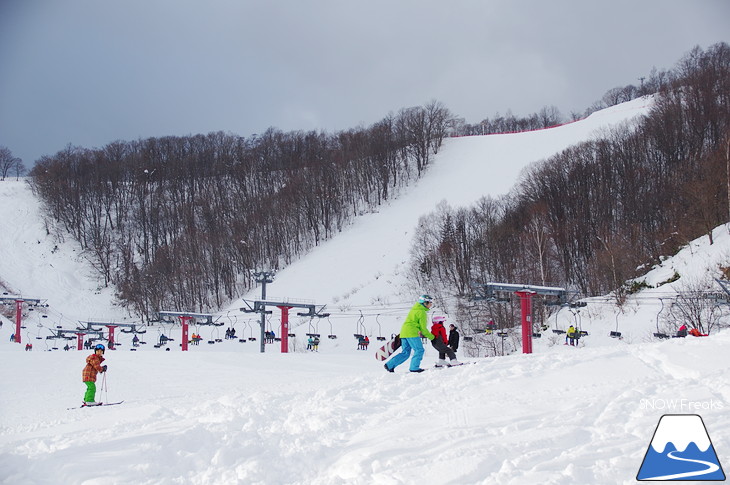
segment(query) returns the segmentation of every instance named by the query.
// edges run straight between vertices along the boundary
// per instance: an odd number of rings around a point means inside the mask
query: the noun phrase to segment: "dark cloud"
[[[727,20],[730,16],[730,3],[723,0],[570,1],[499,1],[373,0],[366,2],[331,0],[256,2],[252,1],[134,0],[103,2],[90,0],[4,0],[0,5],[0,145],[6,145],[29,165],[42,154],[55,153],[69,143],[91,147],[122,139],[225,130],[248,136],[274,126],[284,129],[323,129],[332,131],[375,122],[393,111],[437,99],[471,123],[500,112],[530,113],[552,104],[566,114],[585,110],[612,87],[636,82],[653,68],[669,68],[696,44],[703,48],[727,39]]]

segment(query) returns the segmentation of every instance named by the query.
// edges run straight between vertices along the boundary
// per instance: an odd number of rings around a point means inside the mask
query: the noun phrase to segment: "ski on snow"
[[[435,365],[432,367],[433,369],[454,368],[463,367],[461,366],[467,365],[476,364],[476,362],[463,362],[457,365]]]
[[[92,405],[82,404],[81,406],[75,407],[67,408],[68,410],[84,408],[88,408],[106,406],[110,406],[122,404],[125,401],[118,401],[120,402],[104,403],[100,403]]]

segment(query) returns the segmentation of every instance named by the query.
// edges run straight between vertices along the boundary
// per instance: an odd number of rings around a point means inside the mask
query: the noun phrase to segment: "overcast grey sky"
[[[274,126],[287,131],[321,129],[331,132],[373,123],[402,108],[440,100],[454,113],[472,123],[508,110],[522,116],[554,104],[564,115],[585,110],[612,87],[638,83],[652,68],[669,69],[693,47],[730,41],[730,0],[358,0],[120,0],[0,0],[0,141],[30,168],[39,156],[55,153],[70,144],[96,148],[116,140],[225,131],[247,136]]]

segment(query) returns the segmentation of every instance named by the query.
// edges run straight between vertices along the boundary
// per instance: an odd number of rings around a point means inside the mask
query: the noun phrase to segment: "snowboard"
[[[400,348],[400,338],[398,334],[394,338],[389,341],[384,345],[377,350],[375,354],[375,358],[380,361],[384,361],[388,359],[394,352]]]

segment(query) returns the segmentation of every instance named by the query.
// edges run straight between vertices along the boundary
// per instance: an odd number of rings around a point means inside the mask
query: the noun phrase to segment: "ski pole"
[[[105,394],[105,398],[104,402],[108,402],[108,388],[106,380],[106,370],[103,374],[102,385],[102,390],[103,390]]]

